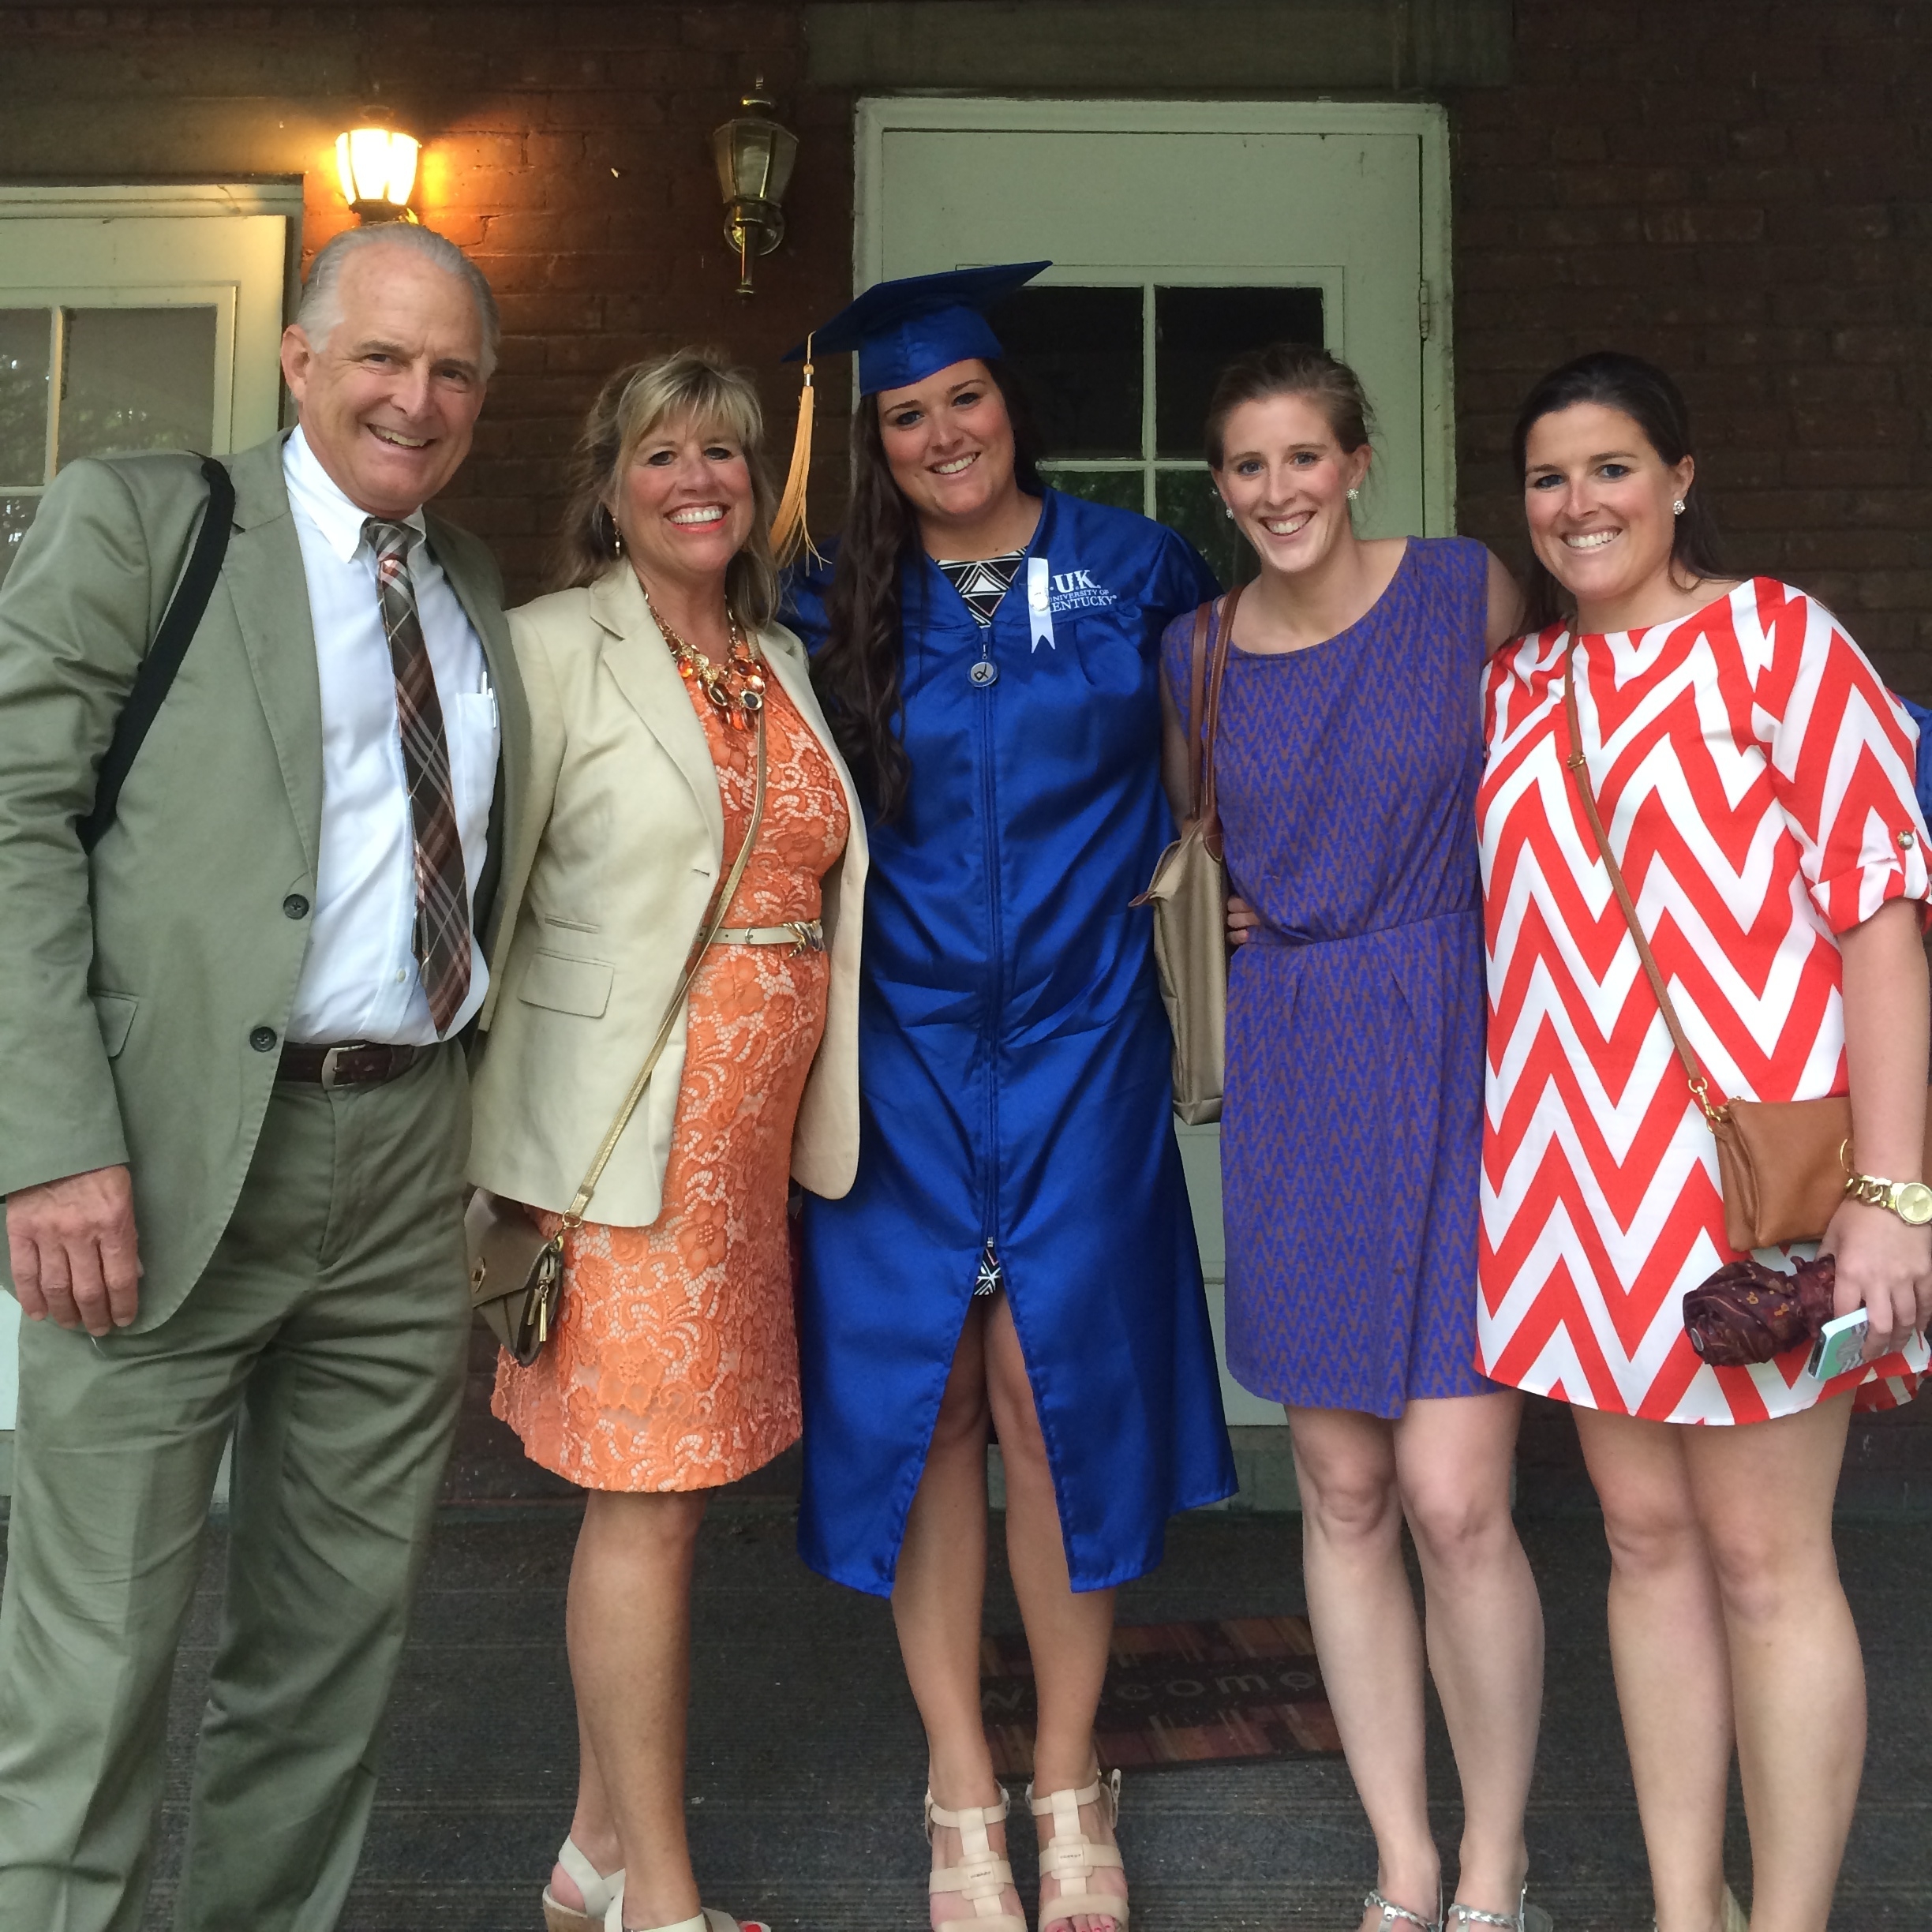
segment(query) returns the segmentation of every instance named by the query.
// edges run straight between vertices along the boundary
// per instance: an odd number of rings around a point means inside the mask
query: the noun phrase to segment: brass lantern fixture
[[[417,219],[407,204],[414,185],[421,144],[413,136],[380,122],[376,113],[371,113],[364,124],[338,135],[335,148],[339,177],[344,198],[364,223]]]
[[[739,277],[736,293],[748,298],[753,293],[752,257],[772,253],[782,240],[784,230],[781,204],[790,179],[798,147],[796,137],[769,115],[773,103],[765,95],[762,75],[739,103],[743,111],[714,130],[712,143],[726,215],[724,233],[739,256]]]

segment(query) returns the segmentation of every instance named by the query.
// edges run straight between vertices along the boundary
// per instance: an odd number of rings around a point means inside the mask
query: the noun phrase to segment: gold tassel
[[[782,568],[806,554],[815,563],[824,561],[811,540],[806,519],[806,499],[811,459],[815,399],[811,336],[807,338],[803,371],[803,383],[790,466],[772,526],[771,537],[776,560]]]

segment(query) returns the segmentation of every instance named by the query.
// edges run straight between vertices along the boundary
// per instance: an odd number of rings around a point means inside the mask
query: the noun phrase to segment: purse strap
[[[1601,820],[1585,754],[1575,693],[1575,637],[1572,635],[1564,659],[1563,699],[1571,751],[1563,762],[1571,773],[1603,863],[1687,1077],[1689,1088],[1709,1123],[1714,1126],[1727,1117],[1722,1101],[1713,1106],[1709,1096],[1709,1080],[1682,1028],[1664,981],[1641,926],[1634,904]]]
[[[767,772],[766,713],[762,706],[755,714],[755,778],[754,801],[748,828],[731,869],[710,900],[703,926],[668,1003],[650,1050],[564,1217],[558,1237],[581,1226],[597,1183],[642,1097],[656,1066],[681,1014],[691,980],[724,921],[758,837],[766,803]]]
[[[1219,700],[1235,612],[1244,586],[1237,585],[1219,599],[1206,601],[1196,612],[1191,646],[1189,773],[1190,820],[1202,826],[1204,841],[1215,858],[1221,857],[1222,841],[1218,813],[1213,751],[1218,730]],[[1211,629],[1214,634],[1211,657],[1208,646]]]

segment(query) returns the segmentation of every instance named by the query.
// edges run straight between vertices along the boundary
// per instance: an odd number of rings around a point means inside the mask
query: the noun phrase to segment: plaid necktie
[[[362,533],[376,555],[379,602],[394,669],[399,732],[414,832],[417,906],[413,946],[436,1032],[444,1034],[468,993],[471,968],[471,928],[465,868],[455,811],[447,747],[433,670],[421,630],[406,555],[417,533],[404,524],[372,517],[365,521]]]

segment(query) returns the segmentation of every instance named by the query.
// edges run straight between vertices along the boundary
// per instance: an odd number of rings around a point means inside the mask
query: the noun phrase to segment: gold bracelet
[[[1922,1226],[1932,1222],[1932,1187],[1920,1181],[1898,1181],[1850,1172],[1843,1190],[1848,1197],[1864,1204],[1890,1210],[1910,1225]]]

